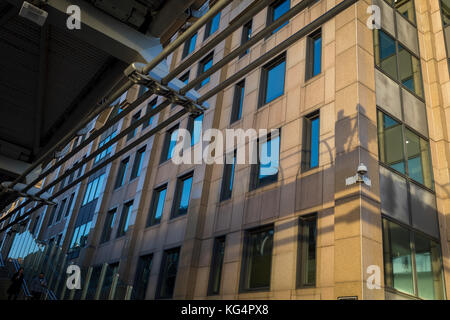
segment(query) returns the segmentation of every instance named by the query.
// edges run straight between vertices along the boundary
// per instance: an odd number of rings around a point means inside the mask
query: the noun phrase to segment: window
[[[405,174],[415,181],[431,189],[434,188],[429,142],[411,130],[402,125],[397,121],[380,111],[378,111],[378,138],[380,161],[399,172]],[[406,152],[406,158],[404,155]]]
[[[203,59],[199,62],[198,71],[197,77],[198,76],[199,77],[209,69],[212,67],[213,63],[213,52],[212,52],[209,54]],[[197,85],[196,89],[198,89],[209,83],[210,79],[210,77],[206,77],[199,85]]]
[[[96,163],[103,159],[112,152],[112,145],[106,149],[96,156],[94,164],[95,163]],[[116,131],[115,131],[106,137],[101,141],[100,142],[98,146],[98,149],[102,148],[105,144],[107,144],[110,140],[114,138],[116,134]]]
[[[299,222],[299,227],[298,266],[297,286],[300,287],[311,286],[315,286],[316,282],[316,236],[317,215],[308,215],[310,216],[300,217]]]
[[[235,85],[234,95],[233,100],[230,123],[233,123],[241,119],[242,115],[243,105],[244,96],[245,92],[245,80],[243,80]]]
[[[204,40],[205,40],[216,31],[218,30],[219,26],[221,13],[219,12],[207,23],[205,29],[205,33]]]
[[[159,277],[158,286],[156,294],[156,298],[172,298],[173,296],[175,285],[179,258],[179,254],[180,248],[173,249],[164,251]]]
[[[280,17],[289,11],[290,7],[290,0],[278,0],[280,1],[276,1],[269,6],[268,15],[269,13],[268,20],[268,25],[279,19]],[[277,32],[289,23],[289,21],[286,21],[280,26],[271,33],[273,34]]]
[[[258,141],[258,164],[252,165],[252,184],[250,189],[252,190],[277,181],[278,180],[279,162],[280,140],[280,135],[270,136],[266,139]]]
[[[178,79],[183,82],[186,86],[189,82],[190,71],[187,72]]]
[[[69,214],[72,208],[74,198],[75,194],[76,193],[72,193],[70,197],[69,201],[64,217],[68,217]]]
[[[105,223],[101,237],[100,244],[108,242],[110,240],[115,220],[116,213],[117,209],[116,208],[109,210],[106,214]]]
[[[137,112],[139,113],[134,114],[132,118],[131,119],[130,126],[132,125],[139,120],[141,115],[141,111]],[[134,128],[127,136],[127,141],[135,137],[137,132],[137,128]]]
[[[178,178],[176,187],[175,191],[174,204],[172,208],[172,212],[171,217],[174,218],[187,214],[189,204],[193,178],[193,172],[192,172],[182,177]]]
[[[309,115],[304,118],[303,151],[303,169],[306,170],[318,167],[319,163],[319,154],[320,132],[320,116],[318,111],[314,113]]]
[[[195,118],[191,116],[189,117],[188,122],[187,130],[188,130],[191,136],[191,147],[201,141],[200,140],[202,129],[203,117],[203,113]]]
[[[307,60],[306,69],[306,80],[310,79],[321,73],[322,46],[322,42],[321,29],[312,34],[307,37],[307,55],[306,62]]]
[[[226,240],[225,236],[215,238],[214,243],[211,265],[210,274],[208,288],[208,295],[214,295],[219,294],[221,281],[222,272],[224,256],[225,246],[225,240]]]
[[[442,13],[442,17],[444,26],[446,26],[450,25],[450,0],[441,0],[440,3]]]
[[[115,188],[116,189],[124,185],[126,174],[129,161],[129,160],[128,156],[127,158],[122,160],[119,165],[118,174],[116,179]]]
[[[286,65],[285,58],[285,54],[281,55],[262,68],[261,76],[260,97],[260,101],[259,105],[260,107],[276,99],[284,94],[285,76],[285,71]]]
[[[142,167],[144,157],[146,149],[145,145],[144,147],[138,150],[135,157],[132,170],[131,172],[131,176],[130,180],[132,180],[140,176],[140,174]]]
[[[224,169],[221,189],[220,200],[223,201],[231,198],[233,186],[234,175],[236,160],[236,151],[234,151],[233,154],[232,163],[228,163],[228,159],[227,158],[227,163],[224,164]]]
[[[53,222],[54,218],[56,214],[57,209],[57,205],[53,206],[48,222],[47,226],[50,226]]]
[[[402,84],[411,91],[417,94],[418,96],[423,97],[422,82],[419,59],[414,56],[407,50],[403,46],[399,44],[398,60],[399,66],[399,79]]]
[[[56,222],[59,222],[61,219],[62,218],[65,207],[67,200],[67,198],[63,200],[59,208],[58,214],[56,218]]]
[[[152,110],[156,108],[157,104],[157,98],[155,98],[148,104],[146,110],[146,114],[147,114]],[[153,115],[148,121],[143,124],[143,129],[147,128],[147,127],[151,126],[151,125],[153,121]]]
[[[81,225],[75,226],[75,228],[71,242],[70,247],[70,251],[78,250],[81,248],[85,247],[90,230],[91,226],[91,221],[89,221]]]
[[[166,197],[167,185],[164,185],[154,190],[150,210],[149,217],[147,222],[147,226],[155,225],[156,224],[160,223],[162,215],[164,209],[165,197]]]
[[[167,131],[166,133],[162,151],[161,159],[160,163],[162,163],[172,158],[173,154],[174,147],[175,147],[178,135],[178,125],[177,125]]]
[[[136,300],[144,300],[146,293],[151,271],[153,254],[148,254],[150,255],[140,256],[138,261],[135,278],[133,289],[134,287],[133,294],[134,292],[133,299]]]
[[[107,300],[109,296],[110,291],[114,276],[116,274],[119,272],[119,262],[115,262],[107,265],[106,270],[104,277],[104,278],[100,292],[99,300]]]
[[[422,77],[419,59],[410,52],[384,31],[375,29],[374,43],[375,49],[375,63],[378,68],[395,80],[400,82],[404,87],[418,96],[423,97]]]
[[[241,41],[241,46],[245,44],[250,40],[252,31],[252,20],[248,21],[243,27]],[[245,52],[241,53],[240,57],[242,57],[249,53],[249,49],[248,48]]]
[[[379,157],[380,161],[399,172],[406,174],[406,169],[403,148],[403,133],[401,124],[392,118],[379,111],[378,114],[378,131],[379,153]]]
[[[387,287],[405,293],[425,299],[445,299],[443,279],[441,251],[439,243],[423,235],[384,218],[383,221],[383,237],[384,259],[385,281]]]
[[[118,227],[117,234],[116,238],[118,238],[125,235],[128,229],[129,225],[129,221],[133,203],[133,201],[131,201],[124,204]]]
[[[414,4],[413,0],[404,0],[402,1],[395,1],[394,4],[395,7],[400,14],[407,19],[412,23],[415,24],[415,11]]]
[[[190,37],[186,42],[184,46],[182,57],[183,60],[186,57],[195,50],[196,43],[197,37],[197,33],[196,33]]]
[[[250,231],[247,231],[245,236],[244,253],[241,276],[241,291],[258,290],[268,290],[270,286],[272,257],[273,241],[273,226],[255,229]]]

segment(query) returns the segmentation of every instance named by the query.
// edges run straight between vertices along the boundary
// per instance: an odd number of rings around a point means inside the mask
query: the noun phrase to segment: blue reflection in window
[[[187,210],[189,205],[190,193],[192,185],[192,177],[190,177],[182,181],[183,185],[182,190],[179,207],[179,214],[183,214],[187,213]]]
[[[380,59],[383,60],[392,56],[396,54],[395,43],[395,42],[391,37],[381,30],[379,30],[380,46]]]
[[[270,69],[267,72],[266,92],[265,103],[269,103],[280,96],[284,94],[285,74],[285,59],[283,61]]]
[[[193,129],[191,145],[193,145],[197,144],[200,140],[200,136],[202,128],[203,114],[199,116],[197,116],[194,120]]]
[[[160,220],[161,217],[163,212],[165,199],[166,193],[166,189],[165,189],[158,191],[157,200],[157,205],[155,213],[155,220]]]
[[[320,37],[316,39],[314,39],[314,55],[313,68],[313,72],[312,76],[314,76],[320,74],[321,70],[321,56],[322,42],[322,38]]]
[[[207,60],[207,61],[203,63],[202,70],[201,74],[202,73],[206,72],[209,68],[210,69],[213,63],[213,59],[211,56],[211,58]],[[206,77],[201,83],[201,86],[204,86],[205,84],[209,83],[210,79],[210,77]]]
[[[211,22],[211,25],[208,36],[212,34],[216,31],[218,30],[219,26],[221,13],[220,12],[215,16],[214,16]]]
[[[278,173],[279,163],[279,151],[280,137],[278,136],[261,144],[261,149],[259,163],[260,161],[259,172],[259,178],[260,180],[270,176],[274,176]]]
[[[311,120],[311,151],[310,168],[313,168],[318,166],[319,158],[319,148],[320,122],[320,118],[318,117]]]
[[[416,181],[422,184],[424,184],[422,168],[421,156],[417,157],[416,157],[408,159],[408,166],[409,176]]]
[[[273,7],[272,16],[272,20],[273,22],[277,20],[284,14],[289,11],[290,7],[290,0],[285,0]],[[288,21],[286,21],[279,27],[272,32],[272,34],[276,33],[277,32],[282,28],[290,22]]]
[[[178,129],[172,132],[170,140],[168,154],[168,158],[166,159],[171,159],[173,155],[173,153],[176,143],[178,135]]]
[[[197,34],[194,34],[190,39],[188,44],[188,48],[189,48],[186,54],[187,55],[188,55],[194,51],[195,49],[197,37]]]

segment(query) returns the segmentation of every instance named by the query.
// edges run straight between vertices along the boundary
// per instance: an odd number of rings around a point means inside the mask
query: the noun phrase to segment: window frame
[[[182,57],[181,59],[183,60],[193,52],[195,51],[197,39],[198,38],[198,34],[197,32],[190,37],[186,41],[183,48]],[[194,38],[195,40],[194,46],[193,50],[190,50],[191,44],[191,42]]]
[[[303,136],[302,157],[302,171],[305,172],[320,167],[320,109],[319,109],[303,117]],[[318,136],[317,153],[317,166],[311,166],[312,152],[312,142],[313,138],[312,129],[312,122],[317,119],[319,120]]]
[[[99,244],[101,245],[110,241],[114,230],[114,226],[116,223],[117,207],[107,210],[105,220],[104,222]]]
[[[279,19],[280,18],[276,19],[274,18],[275,10],[277,7],[286,1],[289,2],[289,7],[288,11],[287,11],[280,16],[281,17],[282,16],[292,8],[291,6],[292,4],[290,0],[274,0],[268,7],[266,22],[266,27],[270,25]],[[271,36],[275,34],[286,26],[290,23],[290,19],[289,21],[284,22],[281,26],[274,30],[271,34],[266,37],[266,39],[270,38]]]
[[[322,29],[319,28],[307,36],[306,45],[307,49],[306,50],[306,59],[305,78],[305,82],[306,82],[318,76],[322,73],[322,69],[323,45]],[[320,61],[320,71],[316,74],[314,73],[316,57],[315,42],[319,39],[321,40]]]
[[[146,145],[144,145],[144,146],[137,150],[133,163],[133,164],[130,177],[130,181],[132,181],[140,176],[140,173],[142,169],[143,163],[145,157],[146,149]],[[139,158],[139,162],[138,160]]]
[[[149,210],[148,219],[147,217],[146,227],[150,227],[161,223],[162,217],[164,211],[167,193],[168,185],[166,182],[165,184],[161,185],[153,190],[151,204]],[[160,193],[165,190],[164,201],[163,205],[162,203],[162,208],[161,217],[157,220],[155,216],[159,205],[159,201]]]
[[[270,133],[263,139],[266,141],[261,142],[261,138],[257,138],[257,163],[251,165],[250,191],[256,190],[256,189],[270,185],[278,182],[279,175],[280,169],[281,145],[281,129],[279,129],[278,135],[274,136]],[[279,138],[278,162],[278,169],[277,174],[272,175],[266,177],[262,179],[259,178],[259,174],[261,166],[260,159],[260,148],[263,143],[270,143],[271,139]],[[272,155],[272,149],[271,152]]]
[[[158,280],[155,297],[155,299],[172,299],[173,297],[174,292],[170,295],[162,295],[161,289],[162,291],[163,282],[166,281],[167,275],[167,266],[168,258],[170,254],[177,254],[176,271],[173,291],[176,291],[175,290],[176,285],[176,281],[178,277],[178,271],[180,259],[181,249],[180,247],[176,247],[170,249],[164,250],[159,271]]]
[[[126,202],[125,202],[122,208],[122,212],[121,212],[118,224],[116,235],[116,239],[126,236],[127,232],[129,228],[129,221],[132,209],[133,209],[133,204],[134,200],[130,200]],[[126,212],[126,217],[125,215]]]
[[[233,164],[226,163],[226,161],[225,160],[223,171],[222,179],[221,183],[220,196],[219,200],[222,202],[228,200],[232,198],[232,193],[234,185],[234,181],[236,170],[236,164],[237,150],[233,150]],[[227,158],[226,155],[225,158]]]
[[[244,79],[236,83],[234,87],[233,100],[231,111],[230,120],[230,124],[232,124],[242,119],[242,114],[244,106],[245,92],[245,79]]]
[[[253,27],[253,19],[251,19],[246,23],[244,24],[242,28],[241,41],[241,46],[242,46],[248,42],[251,38],[252,31]],[[239,59],[243,57],[249,53],[250,52],[250,48],[243,52],[239,55]]]
[[[208,284],[207,295],[210,296],[219,295],[220,293],[222,281],[223,269],[224,260],[226,245],[226,235],[225,235],[214,238],[214,243],[211,257],[210,270]],[[214,288],[215,275],[216,267],[220,269],[218,272],[218,291],[215,291]],[[220,252],[218,252],[219,247],[223,242],[223,254]],[[220,259],[220,261],[216,260]]]
[[[318,213],[313,213],[298,217],[298,237],[297,260],[297,279],[296,284],[297,288],[311,288],[316,287],[317,283],[317,275],[318,277],[317,268],[317,239]],[[303,230],[304,227],[308,227],[306,223],[310,223],[314,224],[314,257],[315,259],[314,282],[310,284],[306,283],[306,282],[303,276],[303,272],[305,267],[305,261],[302,260],[304,239]],[[306,245],[309,245],[309,238],[308,241]]]
[[[189,210],[189,206],[191,201],[192,190],[193,184],[194,171],[191,171],[177,178],[174,195],[173,202],[170,219],[175,219],[187,215]],[[185,181],[189,179],[192,179],[190,191],[189,190],[188,206],[185,213],[180,213],[179,207],[181,203],[182,195]]]
[[[214,64],[214,51],[212,51],[206,55],[199,61],[198,66],[197,73],[197,77],[199,77],[212,67]],[[211,76],[207,77],[203,81],[196,85],[195,89],[198,90],[208,84],[210,81]],[[211,61],[211,67],[205,70],[205,66]]]
[[[120,161],[116,177],[114,188],[114,190],[116,190],[120,188],[125,184],[128,168],[130,158],[128,155],[127,157],[123,159]],[[123,165],[124,166],[123,173],[122,171]],[[120,179],[120,185],[119,182],[119,177]],[[124,164],[125,162],[125,166]]]
[[[160,164],[164,163],[172,158],[172,155],[168,154],[170,153],[170,146],[172,134],[179,129],[180,126],[179,123],[173,126],[165,132],[165,135],[162,148],[161,155]]]

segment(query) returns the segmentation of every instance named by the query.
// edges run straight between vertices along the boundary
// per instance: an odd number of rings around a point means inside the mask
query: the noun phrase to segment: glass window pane
[[[417,279],[418,293],[419,297],[432,300],[439,299],[443,299],[444,295],[443,288],[443,282],[442,267],[440,246],[435,242],[419,235],[420,234],[415,234],[415,259]]]
[[[404,48],[403,46],[399,45],[399,78],[403,85],[416,94],[421,97],[423,96],[422,87],[422,80],[419,60]]]
[[[376,36],[374,37],[375,47],[375,61],[377,66],[386,73],[393,78],[397,80],[397,72],[396,49],[395,40],[383,31],[375,29],[374,31]]]
[[[402,128],[401,124],[396,121],[390,117],[379,111],[378,112],[378,133],[379,153],[380,161],[388,165],[401,173],[405,173],[405,163],[403,151],[403,139]]]
[[[170,140],[168,154],[168,159],[171,159],[173,155],[173,153],[176,143],[178,135],[178,129],[172,132],[170,136]]]
[[[313,73],[312,75],[313,77],[321,73],[321,64],[322,38],[320,37],[316,39],[314,39],[314,52],[313,69]]]
[[[299,257],[299,267],[299,286],[311,286],[315,285],[316,281],[316,216],[310,217],[300,218],[300,234]]]
[[[152,255],[148,255],[139,257],[134,283],[134,292],[133,299],[137,300],[141,300],[145,299],[145,297],[150,276],[151,269],[152,263]]]
[[[189,177],[182,182],[182,189],[180,201],[179,205],[179,209],[178,213],[179,215],[187,213],[188,208],[189,204],[190,195],[192,184],[192,177]]]
[[[410,239],[410,232],[406,229],[394,223],[384,219],[383,224],[383,228],[384,242],[383,240],[386,284],[390,287],[403,292],[413,295],[414,291],[412,267]]]
[[[192,143],[190,144],[194,145],[196,144],[200,141],[200,137],[202,129],[203,118],[203,114],[199,116],[198,116],[194,119],[192,137]]]
[[[268,103],[274,100],[280,96],[284,94],[285,74],[285,61],[284,58],[281,62],[267,70],[267,77],[265,86],[266,90],[265,103]]]
[[[404,0],[402,1],[396,1],[395,0],[394,5],[398,12],[411,22],[415,24],[415,13],[414,4],[413,0]]]
[[[273,228],[265,231],[251,232],[248,235],[248,246],[247,250],[248,254],[245,267],[246,271],[244,284],[246,289],[268,288],[270,285],[273,241]]]
[[[317,117],[311,120],[311,151],[310,168],[314,168],[318,166],[319,164],[319,149],[320,127],[320,119],[321,118]]]
[[[171,298],[173,295],[176,279],[178,265],[179,255],[179,248],[176,249],[167,251],[165,251],[163,259],[160,274],[159,289],[157,293],[157,298]]]
[[[408,174],[411,178],[420,183],[426,186],[431,189],[433,188],[433,182],[432,177],[430,156],[429,149],[429,144],[428,142],[411,131],[406,128],[406,146],[408,162]]]
[[[225,245],[225,237],[221,237],[215,239],[213,250],[213,254],[210,273],[210,280],[209,284],[208,293],[211,295],[215,294],[219,294],[220,288],[221,279],[223,262],[224,257]]]
[[[280,136],[277,136],[268,141],[261,143],[260,154],[259,178],[260,180],[270,176],[274,176],[278,174],[279,166],[279,156],[280,140]]]

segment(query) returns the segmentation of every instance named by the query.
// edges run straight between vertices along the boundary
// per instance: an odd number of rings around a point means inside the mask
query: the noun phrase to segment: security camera
[[[357,173],[361,175],[365,175],[366,174],[368,170],[366,166],[362,163],[361,162],[357,169]]]

